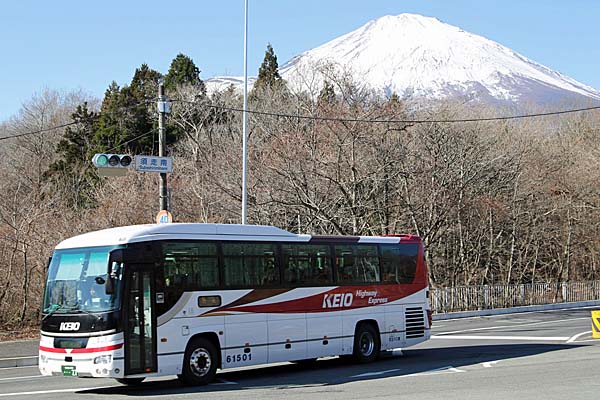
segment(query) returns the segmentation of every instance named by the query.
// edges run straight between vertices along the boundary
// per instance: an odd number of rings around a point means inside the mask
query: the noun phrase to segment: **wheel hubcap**
[[[370,356],[373,352],[375,345],[373,338],[371,334],[367,332],[363,332],[360,337],[360,346],[361,354],[366,357]]]
[[[190,357],[190,368],[193,373],[198,377],[202,377],[207,374],[210,369],[212,363],[211,360],[210,355],[207,350],[203,348],[200,348],[193,351]]]

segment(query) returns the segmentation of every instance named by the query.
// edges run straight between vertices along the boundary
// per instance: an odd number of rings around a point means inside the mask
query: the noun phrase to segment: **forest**
[[[506,283],[587,281],[600,278],[600,112],[596,110],[530,118],[495,119],[518,111],[458,100],[412,103],[393,95],[382,99],[337,66],[317,65],[325,79],[311,92],[294,93],[279,75],[276,55],[269,45],[248,100],[248,223],[276,226],[297,233],[346,235],[417,234],[424,240],[432,287]],[[169,207],[175,222],[241,223],[243,97],[234,88],[208,93],[194,60],[179,53],[165,75],[143,64],[125,86],[112,81],[101,100],[82,92],[64,93],[48,90],[33,96],[16,115],[0,125],[0,192],[6,194],[0,205],[0,326],[35,325],[39,320],[47,261],[59,241],[84,232],[124,225],[153,223],[159,207],[157,174],[131,171],[124,177],[100,177],[90,160],[95,152],[157,155],[157,87],[163,81],[172,106],[167,121],[168,154],[174,158],[174,171],[169,176]],[[551,108],[531,105],[528,114],[586,106],[562,103]]]

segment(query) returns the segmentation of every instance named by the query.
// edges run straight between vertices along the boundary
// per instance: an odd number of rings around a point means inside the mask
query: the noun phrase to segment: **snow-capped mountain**
[[[485,101],[546,103],[588,98],[600,101],[600,91],[585,85],[533,61],[495,42],[432,18],[413,14],[403,14],[396,16],[385,16],[369,22],[360,28],[318,47],[294,57],[280,68],[280,73],[293,90],[306,90],[314,93],[322,87],[324,79],[331,80],[331,76],[339,76],[339,69],[349,72],[357,82],[362,82],[381,94],[389,96],[393,93],[405,98],[428,98],[465,97]]]
[[[243,76],[239,77],[235,76],[219,76],[210,78],[205,81],[206,88],[209,93],[213,93],[217,91],[222,92],[226,90],[232,86],[237,90],[243,90],[244,78]],[[248,89],[250,90],[257,78],[254,77],[248,77]]]

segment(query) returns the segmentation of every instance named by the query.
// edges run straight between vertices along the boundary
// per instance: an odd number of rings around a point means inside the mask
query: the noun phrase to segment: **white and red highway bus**
[[[328,356],[351,355],[359,362],[372,362],[385,350],[407,347],[429,339],[431,314],[428,298],[428,276],[420,237],[409,235],[379,237],[298,235],[270,226],[203,224],[161,224],[120,227],[88,233],[65,240],[57,246],[50,262],[43,304],[39,353],[39,369],[43,375],[91,377],[112,377],[125,384],[139,383],[146,377],[176,375],[187,384],[201,385],[211,381],[219,369],[287,361],[311,360]]]

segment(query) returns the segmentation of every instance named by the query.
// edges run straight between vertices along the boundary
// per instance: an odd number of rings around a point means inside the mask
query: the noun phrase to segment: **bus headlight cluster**
[[[101,356],[95,357],[93,362],[95,363],[93,364],[107,364],[111,363],[112,359],[112,355],[103,355]]]
[[[46,363],[47,361],[47,356],[43,354],[42,353],[39,357],[40,362],[42,363]]]

